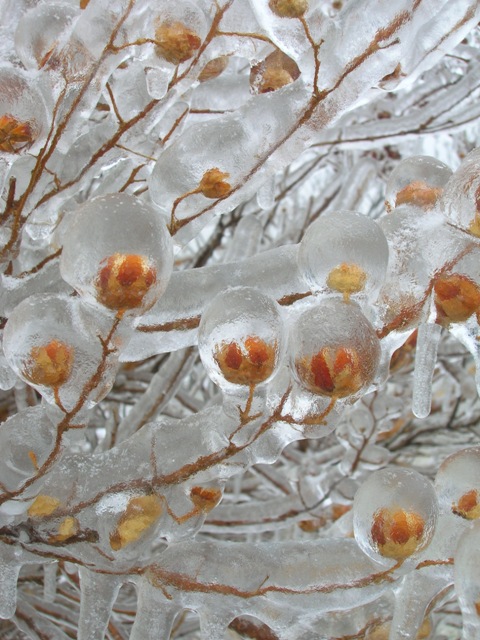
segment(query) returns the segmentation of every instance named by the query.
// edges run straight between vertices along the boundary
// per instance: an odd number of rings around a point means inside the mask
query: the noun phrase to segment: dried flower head
[[[435,303],[437,311],[438,321],[442,324],[447,326],[452,323],[465,321],[480,309],[480,289],[476,283],[466,276],[457,274],[451,274],[439,277],[435,282],[434,287]]]
[[[8,114],[0,116],[0,151],[15,154],[32,145],[34,141],[32,129],[29,123],[25,122],[21,122],[11,115]]]
[[[214,357],[222,373],[226,380],[234,384],[247,385],[254,385],[262,382],[272,375],[275,366],[277,345],[276,342],[270,344],[257,337],[248,336],[242,345],[236,342],[222,343],[218,346],[215,352]]]
[[[375,512],[371,529],[371,533],[372,539],[380,554],[385,557],[400,560],[407,558],[415,552],[421,544],[425,528],[425,521],[419,514],[413,511],[407,511],[401,508],[394,509],[382,508]]]
[[[99,271],[95,284],[98,301],[110,309],[119,311],[141,307],[145,296],[156,281],[156,270],[149,263],[146,257],[134,254],[133,255],[116,253],[102,261],[103,265]]]
[[[42,385],[53,388],[63,385],[70,377],[74,361],[74,351],[73,347],[57,339],[54,339],[45,345],[37,346],[31,349],[29,357],[23,370],[23,374],[27,380],[34,384]]]
[[[342,263],[330,271],[330,272],[327,278],[327,286],[333,290],[343,294],[345,300],[349,302],[350,295],[358,293],[364,289],[367,278],[367,275],[361,267],[354,263]]]
[[[198,77],[199,82],[206,82],[215,78],[219,77],[227,67],[229,62],[229,56],[220,56],[220,57],[210,60],[203,68]]]
[[[422,181],[418,180],[410,183],[400,190],[396,195],[395,206],[397,207],[404,204],[412,205],[426,209],[432,208],[436,203],[438,199],[443,193],[443,189],[439,187],[433,187]]]
[[[160,498],[154,494],[141,496],[130,499],[126,508],[119,520],[116,529],[110,536],[110,545],[113,550],[117,551],[136,541],[160,518],[162,511],[162,503]]]
[[[282,18],[299,18],[303,16],[308,9],[308,0],[269,0],[269,7],[274,14]]]
[[[302,358],[296,362],[297,372],[300,378],[312,392],[331,397],[346,397],[355,393],[364,385],[365,381],[359,357],[355,349],[343,347],[336,348],[330,347],[324,347],[316,354],[311,357]]]
[[[231,191],[231,185],[225,180],[229,178],[229,174],[221,171],[217,168],[213,168],[206,171],[203,176],[199,184],[198,191],[207,198],[214,199],[220,198],[225,196]]]
[[[181,22],[160,22],[156,28],[155,33],[155,37],[156,45],[155,50],[158,56],[175,65],[182,63],[193,57],[195,53],[201,46],[201,39],[194,31]]]
[[[467,492],[460,497],[457,504],[452,504],[452,512],[461,517],[468,520],[472,520],[480,518],[480,507],[477,490],[474,489]]]
[[[190,492],[190,498],[197,509],[202,512],[209,513],[220,502],[222,495],[221,491],[219,489],[211,488],[207,488],[199,486],[193,486]]]

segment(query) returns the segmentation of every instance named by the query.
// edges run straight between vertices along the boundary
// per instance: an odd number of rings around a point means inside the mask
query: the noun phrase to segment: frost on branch
[[[5,637],[156,640],[180,637],[219,640],[227,637],[264,639],[457,637],[461,620],[465,639],[478,636],[479,603],[476,519],[480,516],[479,442],[480,334],[478,76],[479,8],[477,0],[399,0],[387,4],[365,0],[158,0],[2,0],[0,92],[1,286],[0,431],[0,636]]]

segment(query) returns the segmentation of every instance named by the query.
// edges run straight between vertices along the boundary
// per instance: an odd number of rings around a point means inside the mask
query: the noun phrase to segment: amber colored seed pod
[[[451,323],[464,322],[480,309],[480,289],[476,283],[466,276],[458,274],[450,274],[438,278],[434,284],[434,298],[438,316],[438,321],[442,324],[447,326]]]
[[[198,77],[199,82],[206,82],[213,79],[217,78],[221,75],[228,65],[229,61],[229,56],[220,56],[220,57],[210,60],[203,68]]]
[[[343,294],[345,300],[349,301],[350,295],[361,292],[364,288],[367,280],[367,275],[361,267],[354,263],[342,263],[330,271],[327,280],[327,286],[333,290]]]
[[[144,298],[151,287],[156,281],[156,270],[150,266],[146,258],[140,255],[132,255],[115,253],[100,263],[104,264],[99,271],[95,284],[98,300],[108,308],[114,310],[124,310],[137,308],[141,306]]]
[[[308,9],[308,0],[269,0],[269,6],[272,12],[279,17],[284,18],[299,18],[303,16]]]
[[[194,31],[181,22],[165,22],[158,25],[155,31],[155,37],[156,45],[155,50],[158,56],[173,64],[177,65],[184,62],[193,57],[195,53],[201,46],[201,39]]]
[[[28,381],[34,384],[42,385],[53,388],[63,385],[70,377],[74,361],[74,351],[73,347],[57,339],[54,339],[45,345],[37,346],[32,348],[24,369],[23,374]]]
[[[213,168],[205,172],[199,184],[198,190],[206,197],[212,199],[220,198],[225,196],[231,191],[231,185],[226,181],[229,177],[229,174],[221,171],[217,168]]]
[[[395,207],[405,204],[416,206],[426,209],[432,208],[436,203],[438,199],[443,193],[443,189],[439,187],[433,187],[422,181],[418,180],[412,182],[407,185],[396,194]]]
[[[46,495],[38,495],[35,499],[31,506],[29,507],[27,512],[30,517],[46,517],[50,515],[55,512],[60,505],[60,501],[56,498]]]
[[[21,122],[11,115],[5,114],[0,117],[0,151],[14,154],[19,153],[22,149],[27,148],[34,142],[33,132],[28,122]]]
[[[214,355],[216,361],[226,380],[234,384],[247,385],[257,384],[262,382],[268,378],[272,373],[275,365],[276,347],[276,342],[272,345],[257,337],[250,336],[245,339],[243,347],[236,342],[222,343],[217,348]]]
[[[273,92],[293,82],[293,78],[287,70],[280,68],[267,68],[264,73],[259,89],[259,93],[266,93]]]
[[[116,529],[110,536],[110,545],[113,550],[117,551],[136,541],[160,518],[162,511],[162,503],[160,498],[155,495],[146,495],[133,498],[129,501],[124,512],[119,519]]]
[[[473,489],[467,492],[460,497],[457,504],[452,504],[452,512],[456,515],[468,520],[478,519],[480,516],[480,505],[478,499],[478,491]]]
[[[206,488],[198,486],[193,486],[190,492],[190,498],[197,509],[205,513],[209,512],[220,502],[222,495],[221,491],[219,489],[211,488]]]
[[[395,509],[381,508],[375,512],[371,529],[372,540],[376,545],[380,554],[385,557],[400,560],[407,558],[415,552],[421,543],[425,528],[425,521],[419,514],[413,511],[409,511],[399,508]]]
[[[310,390],[317,394],[341,398],[354,394],[362,387],[365,382],[358,354],[353,348],[340,347],[336,349],[332,347],[324,347],[315,355],[298,360],[296,364],[297,372],[301,380],[305,381]]]

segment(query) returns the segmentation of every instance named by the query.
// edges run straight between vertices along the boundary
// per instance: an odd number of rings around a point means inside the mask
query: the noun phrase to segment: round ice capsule
[[[372,474],[360,488],[355,496],[353,521],[355,538],[364,552],[375,560],[384,561],[388,560],[403,561],[411,557],[416,557],[431,541],[435,528],[438,511],[437,499],[432,485],[428,479],[413,470],[391,468],[378,471]]]
[[[466,157],[458,169],[450,178],[445,186],[441,201],[444,212],[450,222],[459,227],[468,231],[473,235],[480,237],[480,149],[475,149]]]
[[[96,373],[99,364],[104,358],[102,343],[86,327],[79,308],[81,304],[80,300],[66,295],[47,294],[31,296],[18,305],[11,314],[6,324],[4,332],[3,347],[7,361],[20,378],[38,390],[49,403],[54,404],[66,411],[71,410],[82,397],[83,407],[91,407],[108,393],[114,380],[116,372],[113,353],[106,358],[102,373],[93,389],[87,383]]]
[[[60,265],[62,277],[83,296],[87,302],[100,305],[119,314],[141,315],[158,300],[166,288],[172,271],[173,263],[172,243],[163,217],[151,207],[141,202],[136,197],[123,194],[112,194],[91,200],[74,212],[65,233],[65,240]]]
[[[463,618],[463,630],[462,639],[467,640],[477,640],[480,635],[480,523],[476,522],[473,526],[464,533],[460,539],[455,555],[454,562],[455,587]]]
[[[274,300],[251,287],[234,287],[218,294],[203,314],[199,329],[199,353],[208,374],[215,383],[224,388],[231,388],[231,385],[252,386],[267,382],[277,370],[284,348],[284,331],[278,305]]]
[[[32,148],[37,140],[41,139],[47,127],[45,106],[40,95],[32,85],[32,79],[26,74],[17,69],[4,66],[0,68],[0,85],[2,89],[0,96],[0,155],[4,155],[11,159],[14,155],[23,153]]]
[[[80,15],[80,10],[71,5],[63,4],[47,5],[43,4],[28,11],[20,20],[15,35],[15,48],[18,56],[27,69],[41,69],[48,63],[58,44],[65,40],[73,25],[76,17]]]
[[[435,481],[435,487],[437,494],[440,508],[443,513],[452,513],[461,518],[468,520],[474,520],[480,518],[480,447],[472,447],[452,454],[443,462],[438,471]]]
[[[318,292],[327,291],[341,293],[347,302],[352,295],[366,295],[370,298],[375,298],[385,278],[388,262],[388,244],[383,232],[376,222],[364,215],[354,212],[340,211],[321,217],[308,228],[299,248],[299,266],[304,278],[313,291]]]
[[[407,204],[424,209],[429,209],[433,207],[443,192],[443,188],[452,174],[451,169],[441,161],[429,156],[415,156],[403,160],[399,163],[391,174],[386,185],[386,196],[385,200],[387,211],[391,211],[396,207]]]
[[[162,8],[161,14],[153,20],[155,29],[154,38],[156,42],[155,53],[161,59],[173,65],[179,65],[193,58],[199,50],[208,30],[205,15],[198,6],[191,2],[184,0],[179,2],[169,3]],[[146,14],[151,18],[151,13]]]
[[[380,356],[380,344],[373,327],[356,304],[347,303],[337,298],[330,298],[302,314],[294,326],[291,335],[291,357],[293,374],[301,386],[316,394],[340,398],[354,395],[371,383],[377,370]]]

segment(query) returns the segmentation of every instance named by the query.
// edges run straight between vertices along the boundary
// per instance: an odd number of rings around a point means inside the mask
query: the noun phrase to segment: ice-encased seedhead
[[[462,536],[459,541],[454,560],[455,589],[463,616],[463,630],[462,639],[467,640],[476,640],[480,634],[480,522],[476,522]]]
[[[46,110],[42,98],[33,85],[32,80],[27,73],[3,65],[0,69],[0,85],[2,89],[0,95],[0,154],[11,160],[16,155],[31,150],[42,137],[46,130],[47,124]]]
[[[475,520],[480,518],[480,447],[472,447],[457,452],[447,457],[438,470],[435,481],[435,487],[441,512],[450,513],[467,520]]]
[[[162,10],[153,20],[155,29],[154,39],[156,43],[155,52],[160,59],[174,65],[182,64],[195,56],[199,49],[207,33],[207,24],[205,15],[198,6],[191,2],[184,0],[179,2],[169,3]]]
[[[467,155],[460,166],[452,175],[445,186],[440,203],[449,222],[469,232],[476,237],[480,237],[480,149],[476,149]]]
[[[410,558],[415,558],[430,542],[434,533],[438,512],[437,498],[431,482],[420,474],[412,470],[391,468],[378,471],[372,474],[356,493],[354,501],[353,525],[355,538],[363,551],[376,561],[404,561]]]
[[[291,366],[293,374],[301,386],[316,394],[332,397],[342,398],[355,395],[371,383],[376,373],[380,357],[380,344],[373,327],[356,304],[345,302],[337,297],[320,301],[319,305],[304,312],[293,326],[290,339],[291,351]]]
[[[18,56],[27,69],[41,69],[46,66],[58,44],[64,42],[72,28],[76,17],[80,15],[80,9],[71,5],[58,3],[50,6],[43,4],[28,11],[19,21],[15,35],[15,48]]]
[[[382,230],[375,221],[362,214],[348,211],[339,211],[321,217],[308,228],[300,245],[298,260],[303,277],[314,292],[322,292],[327,291],[339,293],[347,300],[353,295],[367,296],[371,300],[375,299],[385,278],[388,264],[388,243]]]
[[[60,264],[61,276],[91,304],[99,304],[110,310],[121,314],[140,315],[154,305],[166,289],[173,267],[173,256],[172,243],[163,217],[155,210],[135,197],[124,194],[112,194],[91,200],[72,213],[65,234],[65,240]]]
[[[107,357],[96,387],[92,390],[88,385],[88,380],[95,375],[98,365],[104,356],[102,344],[95,330],[102,323],[100,318],[91,318],[92,314],[82,310],[80,300],[63,294],[33,295],[22,302],[11,313],[4,330],[3,347],[8,363],[19,377],[38,390],[47,401],[68,411],[74,407],[82,395],[83,389],[88,388],[88,394],[83,399],[85,408],[91,407],[108,393],[116,375],[115,354],[111,353]]]
[[[388,212],[397,207],[406,204],[426,210],[433,208],[443,192],[444,187],[452,174],[451,170],[447,165],[433,157],[427,156],[414,156],[403,160],[397,165],[387,181],[385,203]]]
[[[264,383],[271,379],[277,369],[284,351],[284,332],[282,320],[277,302],[254,288],[246,287],[234,287],[217,295],[203,314],[199,329],[199,353],[208,374],[213,381],[224,389],[241,386],[249,387]]]

